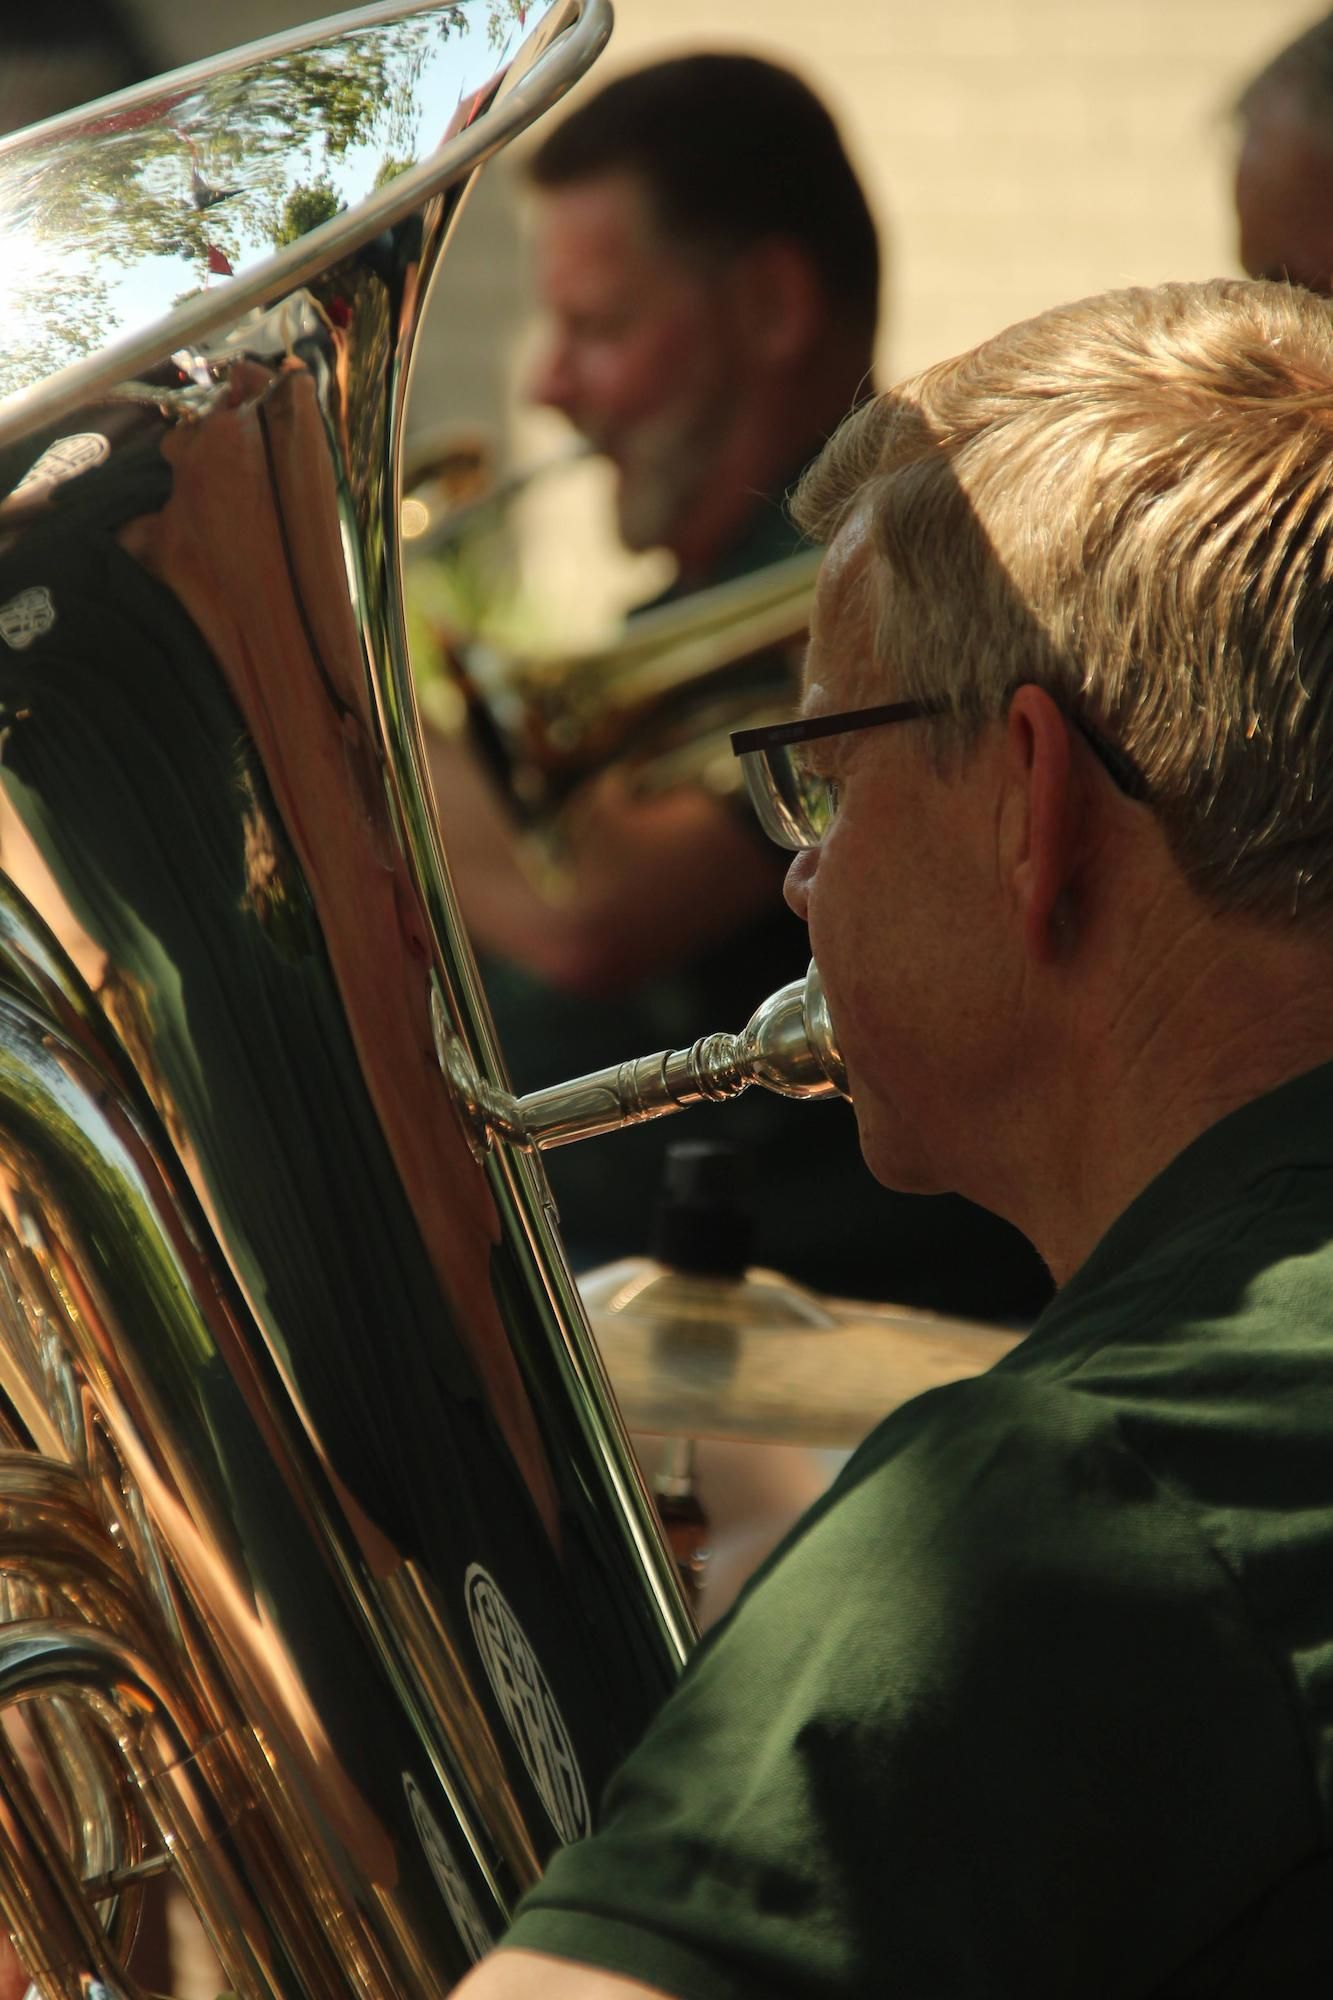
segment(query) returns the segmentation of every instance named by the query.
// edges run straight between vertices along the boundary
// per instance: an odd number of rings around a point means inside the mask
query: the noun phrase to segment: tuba
[[[47,1783],[0,1738],[0,1913],[43,1995],[134,1997],[127,1964],[145,1879],[167,1870],[187,1887],[234,1993],[246,2000],[391,2000],[444,1993],[494,1938],[554,1844],[587,1830],[602,1783],[670,1688],[693,1633],[565,1260],[541,1163],[542,1144],[782,1075],[793,1020],[818,999],[787,1000],[781,1033],[667,1063],[658,1088],[636,1072],[630,1097],[526,1106],[513,1101],[439,847],[405,653],[398,539],[401,439],[412,343],[432,271],[478,164],[557,101],[597,55],[611,27],[607,0],[421,0],[377,6],[167,77],[0,143],[5,328],[0,386],[0,1414],[0,1707],[21,1704]]]

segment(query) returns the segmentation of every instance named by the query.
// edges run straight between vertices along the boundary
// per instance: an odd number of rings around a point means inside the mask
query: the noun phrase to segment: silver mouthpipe
[[[545,1150],[672,1114],[696,1104],[733,1098],[756,1084],[779,1095],[796,1098],[849,1097],[847,1082],[816,965],[812,961],[804,979],[791,982],[764,1001],[741,1034],[714,1033],[701,1038],[688,1048],[633,1059],[517,1098],[479,1079],[462,1044],[450,1037],[439,1045],[440,1056],[475,1134]]]

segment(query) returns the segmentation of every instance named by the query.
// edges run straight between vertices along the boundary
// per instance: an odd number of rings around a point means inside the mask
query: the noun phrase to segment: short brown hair
[[[555,189],[613,172],[630,172],[642,183],[664,232],[677,241],[732,254],[771,237],[794,242],[804,251],[829,297],[860,328],[872,334],[877,321],[881,261],[875,223],[832,116],[806,83],[792,72],[763,59],[739,53],[702,52],[653,64],[615,79],[576,107],[540,146],[528,165],[529,177],[538,188]]]
[[[1106,294],[1032,319],[875,400],[849,419],[802,482],[793,509],[805,532],[825,541],[855,512],[866,511],[882,580],[878,664],[904,696],[945,696],[966,734],[1002,714],[1015,685],[1034,681],[1136,762],[1183,873],[1216,906],[1280,915],[1333,916],[1333,304],[1285,284],[1221,281]]]
[[[1312,131],[1321,134],[1333,145],[1333,11],[1315,21],[1291,43],[1283,47],[1246,86],[1236,103],[1236,112],[1242,124],[1248,124],[1262,105],[1278,96],[1294,101]]]

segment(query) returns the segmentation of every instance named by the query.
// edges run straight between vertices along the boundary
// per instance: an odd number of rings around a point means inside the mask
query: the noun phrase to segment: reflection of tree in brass
[[[346,408],[350,419],[346,445],[348,483],[358,508],[361,537],[372,567],[380,562],[382,538],[382,510],[375,495],[375,483],[384,459],[383,436],[386,413],[381,387],[387,371],[393,338],[391,294],[382,277],[363,269],[347,272],[347,287],[356,337],[351,346]]]
[[[140,979],[108,959],[97,990],[98,1001],[128,1056],[130,1069],[146,1084],[154,1105],[177,1149],[189,1147],[188,1133],[178,1107],[161,1072],[148,989]]]
[[[309,912],[301,886],[293,882],[268,808],[260,798],[253,772],[241,765],[237,772],[237,788],[245,800],[242,818],[245,888],[242,907],[257,919],[274,945],[295,958],[310,945]]]
[[[180,260],[178,302],[275,246],[282,247],[329,218],[364,188],[365,160],[358,161],[354,189],[338,185],[350,154],[378,147],[383,157],[373,182],[377,187],[441,140],[455,105],[442,102],[424,113],[419,88],[427,63],[440,44],[485,32],[487,49],[499,50],[526,21],[530,0],[488,0],[485,9],[446,4],[421,17],[375,26],[222,75],[193,91],[166,94],[153,107],[89,117],[76,136],[25,150],[10,187],[0,178],[5,225],[40,252],[71,250],[77,263],[17,291],[17,336],[29,356],[36,350],[47,373],[95,349],[115,330],[108,289],[120,272],[153,260]],[[8,331],[0,361],[0,395],[36,377],[31,360],[17,361]]]
[[[280,223],[273,237],[274,247],[279,249],[296,240],[338,213],[343,204],[330,180],[326,177],[317,182],[295,187],[283,204]]]
[[[0,347],[0,397],[27,382],[44,378],[83,354],[93,352],[106,340],[111,311],[107,282],[96,273],[81,274],[73,283],[61,269],[38,269],[25,285],[21,326],[22,352],[15,352],[8,330]]]
[[[411,156],[400,158],[390,156],[385,158],[376,172],[373,185],[377,191],[418,164],[417,160]]]
[[[487,31],[489,45],[497,51],[501,50],[516,25],[520,30],[525,26],[531,0],[499,0],[499,4],[490,5]]]

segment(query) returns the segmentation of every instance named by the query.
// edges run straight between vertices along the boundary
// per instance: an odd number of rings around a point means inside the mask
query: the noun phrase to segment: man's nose
[[[783,887],[784,898],[791,909],[803,921],[808,922],[808,895],[818,856],[818,848],[805,848],[796,853],[788,868]]]

